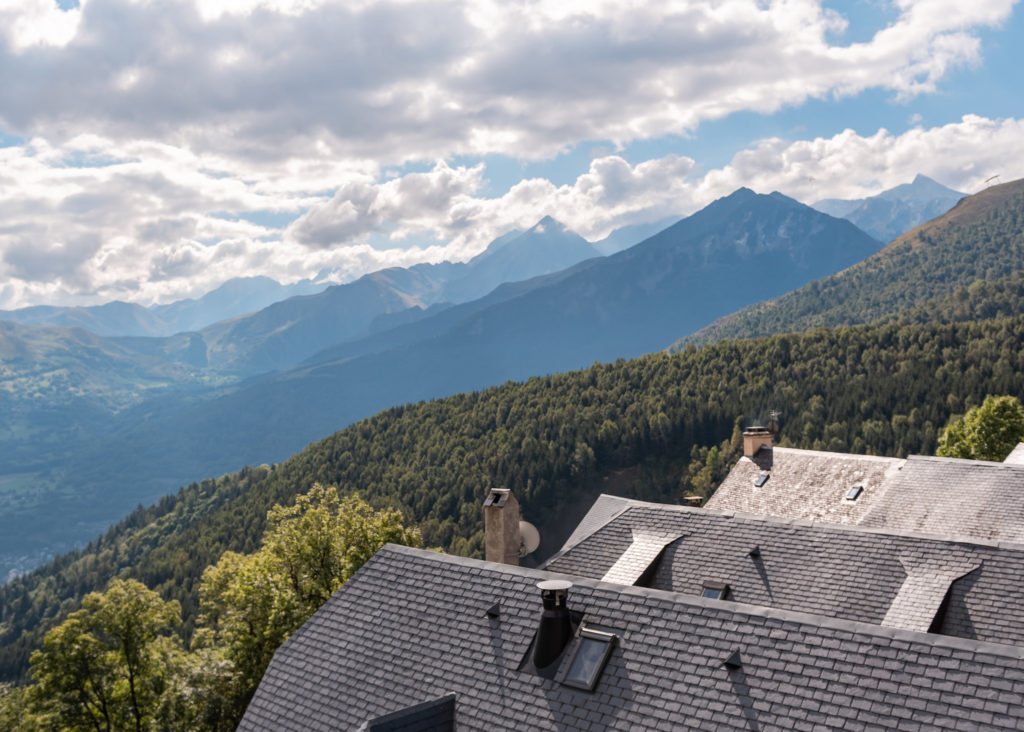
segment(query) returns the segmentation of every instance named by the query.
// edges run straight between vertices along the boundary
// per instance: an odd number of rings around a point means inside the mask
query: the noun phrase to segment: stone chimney
[[[772,447],[773,444],[772,433],[767,427],[755,426],[747,429],[742,433],[743,439],[743,456],[751,458],[763,447]]]
[[[485,537],[485,560],[518,566],[522,541],[519,526],[520,519],[518,502],[508,489],[492,489],[484,501]]]

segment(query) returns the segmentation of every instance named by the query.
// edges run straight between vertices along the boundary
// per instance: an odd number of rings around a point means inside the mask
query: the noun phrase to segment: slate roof
[[[568,607],[583,613],[583,623],[614,631],[619,640],[593,693],[572,688],[518,668],[532,640],[541,606],[536,582],[553,577],[549,573],[387,545],[278,650],[240,725],[241,730],[314,730],[357,729],[370,720],[454,694],[456,728],[497,730],[774,729],[1024,729],[1024,650],[1017,647],[950,638],[573,577]],[[497,602],[501,616],[492,619],[485,611]],[[722,665],[729,658],[740,661],[738,668]]]
[[[910,531],[954,537],[1024,542],[1024,466],[1011,456],[1004,463],[911,455],[907,460],[763,446],[753,458],[742,457],[706,504],[709,509]],[[856,501],[844,498],[855,484],[864,487]],[[757,477],[768,475],[762,486],[755,486]]]
[[[1024,542],[1024,465],[1005,463],[921,456],[911,456],[897,473],[890,477],[885,488],[872,503],[860,522],[866,526],[1013,542]]]
[[[901,459],[763,446],[753,457],[742,457],[707,502],[706,508],[846,524],[858,524],[867,512],[884,494],[888,478],[899,470],[905,461]],[[865,488],[856,501],[845,500],[845,496],[854,485],[861,485]],[[768,474],[768,480],[760,487],[755,486],[756,478]]]
[[[699,596],[706,582],[725,582],[735,601],[926,632],[938,615],[937,633],[1024,646],[1024,545],[954,541],[941,537],[717,511],[632,501],[627,509],[543,564],[545,570],[602,579],[630,550],[637,535],[677,536],[647,574],[646,583],[655,588]],[[950,591],[943,613],[938,611]],[[633,568],[636,578],[644,571]],[[757,557],[749,556],[755,546]]]

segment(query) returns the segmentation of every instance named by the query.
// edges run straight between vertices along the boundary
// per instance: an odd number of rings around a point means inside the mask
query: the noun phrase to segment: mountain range
[[[429,542],[462,553],[479,550],[479,493],[489,485],[515,485],[557,545],[558,517],[596,491],[617,490],[639,498],[675,495],[715,474],[737,418],[783,406],[785,440],[815,449],[904,453],[932,450],[944,420],[992,392],[1020,394],[1024,335],[1024,180],[978,193],[855,265],[846,262],[882,246],[857,228],[784,197],[741,189],[625,251],[516,283],[505,283],[478,300],[402,309],[370,321],[364,335],[320,350],[300,364],[269,374],[228,378],[213,368],[189,370],[156,355],[175,339],[150,339],[152,355],[132,339],[104,339],[84,331],[5,324],[0,333],[0,359],[9,382],[0,382],[3,414],[30,416],[51,403],[47,396],[74,390],[59,383],[62,373],[75,375],[79,397],[56,402],[43,429],[30,419],[5,422],[0,480],[0,541],[12,568],[20,550],[36,563],[54,549],[54,524],[73,541],[97,536],[112,516],[163,494],[158,504],[138,510],[87,547],[0,588],[0,674],[21,673],[42,629],[115,573],[135,576],[195,611],[196,577],[222,550],[251,551],[270,505],[287,501],[316,481],[367,494],[378,505],[400,506],[420,523]],[[723,327],[781,329],[875,321],[874,325],[722,343],[630,360],[620,357],[655,350],[697,322],[719,321],[703,338],[722,337]],[[239,464],[283,461],[196,483],[168,496],[193,476],[215,476]],[[432,284],[422,270],[378,273],[385,281]],[[790,292],[724,317],[736,304],[771,296],[772,288]],[[447,393],[472,389],[476,378],[482,390],[427,402],[431,390]],[[292,457],[306,442],[373,414]],[[546,376],[577,364],[614,358],[581,371]],[[191,333],[196,350],[206,353],[206,335]],[[133,397],[136,381],[156,396]],[[83,420],[74,411],[85,404],[92,410]],[[1016,317],[959,324],[995,315]],[[110,383],[88,382],[93,371]]]
[[[29,566],[56,548],[46,528],[56,515],[68,518],[67,541],[83,540],[138,501],[150,501],[188,481],[253,463],[281,460],[311,441],[381,409],[396,405],[659,350],[673,340],[745,305],[780,294],[866,257],[881,245],[847,222],[824,215],[780,194],[761,195],[743,189],[609,257],[600,257],[596,245],[610,251],[645,231],[631,227],[593,246],[550,217],[526,231],[508,232],[470,262],[427,264],[384,270],[318,293],[281,300],[258,311],[164,338],[124,337],[97,339],[50,329],[50,368],[22,360],[6,392],[10,413],[20,415],[0,441],[5,446],[0,475],[8,475],[7,510],[0,511],[0,570]],[[62,405],[26,396],[62,391],[68,397]],[[89,386],[83,377],[93,371],[108,375]],[[63,390],[65,374],[79,374],[79,382]],[[115,369],[102,366],[104,353],[119,361]],[[25,331],[10,335],[12,342],[29,337]]]
[[[198,330],[219,321],[256,311],[289,297],[312,294],[324,289],[325,285],[318,285],[307,279],[291,285],[283,285],[268,277],[233,278],[200,298],[180,300],[169,304],[146,307],[137,304],[116,301],[96,306],[67,307],[53,306],[35,306],[14,310],[0,311],[0,321],[9,321],[27,325],[43,325],[85,329],[99,336],[124,336],[157,337]]]

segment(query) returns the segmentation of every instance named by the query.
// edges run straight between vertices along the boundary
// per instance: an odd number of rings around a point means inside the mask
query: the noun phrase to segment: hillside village
[[[343,730],[386,732],[733,730],[748,732],[1024,730],[1024,111],[1024,0],[733,0],[654,2],[323,0],[0,0],[0,732],[199,732]]]
[[[487,560],[471,560],[395,546],[386,546],[276,653],[239,729],[455,730],[460,729],[1020,729],[1024,722],[1024,595],[1017,580],[1024,569],[1024,442],[1001,463],[913,456],[905,460],[774,447],[767,428],[744,432],[744,453],[704,509],[601,496],[558,553],[533,570],[519,567],[519,503],[508,490],[493,491],[482,505],[487,524]]]
[[[386,409],[310,445],[287,460],[196,482],[135,511],[88,544],[0,586],[0,721],[14,728],[124,726],[176,729],[282,728],[330,728],[407,729],[680,727],[679,715],[702,727],[894,726],[947,686],[914,670],[886,687],[868,658],[906,650],[941,664],[950,639],[965,640],[983,684],[941,697],[936,725],[951,724],[966,708],[1015,725],[1017,707],[991,705],[989,645],[1015,654],[1012,590],[1005,589],[1020,531],[1018,451],[1003,462],[929,457],[993,395],[1012,405],[1024,391],[1024,280],[1020,276],[1024,181],[973,195],[852,266],[724,318],[664,351]],[[358,391],[395,399],[392,387],[419,370],[442,392],[457,391],[473,358],[498,375],[522,354],[518,369],[565,368],[535,336],[543,332],[576,360],[623,348],[623,335],[599,345],[591,335],[611,323],[624,334],[653,312],[650,343],[670,344],[700,274],[719,293],[736,283],[737,255],[753,278],[788,259],[832,271],[843,261],[818,251],[865,236],[778,193],[764,196],[743,189],[612,258],[591,259],[557,273],[499,287],[479,301],[403,315],[362,340],[341,341],[293,369],[248,381],[216,398],[154,399],[126,410],[122,439],[103,439],[105,455],[79,454],[86,481],[118,465],[117,484],[130,487],[133,470],[153,471],[242,444],[256,455],[301,420],[313,435]],[[257,352],[278,348],[258,324],[305,311],[322,320],[345,298],[299,298],[211,328],[253,334]],[[115,349],[131,374],[136,352],[172,356],[154,374],[183,367],[174,348],[206,337],[105,341],[78,329],[73,341]],[[621,288],[618,316],[596,301],[567,318],[567,283],[594,298],[599,284]],[[886,691],[868,711],[836,692],[830,672]],[[142,608],[146,641],[134,662],[115,622],[133,607]],[[518,506],[540,529],[540,547],[519,564]],[[51,343],[60,327],[14,325],[15,344]],[[742,429],[782,405],[784,428]],[[502,721],[482,721],[493,688],[504,702]],[[486,596],[487,637],[479,637],[477,598]],[[412,273],[386,272],[371,280],[392,287]],[[58,345],[56,363],[77,362],[78,352]],[[739,235],[751,250],[722,250]],[[718,629],[697,645],[701,624]],[[722,661],[725,678],[706,675]],[[637,281],[658,285],[638,296]],[[479,679],[502,678],[481,692]]]

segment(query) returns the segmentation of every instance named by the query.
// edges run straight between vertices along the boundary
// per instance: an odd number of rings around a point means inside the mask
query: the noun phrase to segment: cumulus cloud
[[[687,214],[742,185],[765,191],[777,189],[804,200],[869,195],[923,172],[969,192],[994,173],[1015,177],[1005,162],[1022,159],[1022,122],[971,117],[944,127],[862,136],[851,131],[810,140],[760,139],[720,168],[705,170],[690,157],[673,155],[637,162],[614,152],[626,142],[695,133],[701,123],[742,111],[771,112],[787,105],[880,89],[899,99],[933,91],[950,70],[980,59],[979,32],[1008,18],[1014,0],[965,3],[952,0],[896,0],[894,20],[863,43],[841,44],[844,18],[813,0],[627,3],[610,0],[454,0],[164,0],[91,0],[64,12],[51,0],[0,0],[0,134],[19,138],[0,150],[0,308],[45,302],[82,304],[118,298],[150,302],[197,295],[238,274],[264,274],[289,282],[327,270],[339,282],[382,267],[471,257],[496,236],[551,215],[592,240],[622,226]],[[488,194],[486,156],[537,160],[551,157],[584,141],[608,144],[584,171],[567,184],[534,177]],[[384,169],[416,170],[387,179]]]
[[[421,231],[439,229],[438,217],[448,213],[449,222],[441,221],[448,229],[457,225],[459,207],[454,204],[465,199],[478,190],[481,184],[484,166],[451,168],[442,160],[428,173],[410,173],[382,184],[376,184],[371,181],[357,181],[339,188],[331,200],[313,207],[289,227],[288,234],[299,243],[315,247],[324,247],[347,243],[371,233],[385,231],[387,225],[401,222],[401,227],[393,233],[393,238],[400,239]]]
[[[410,173],[380,182],[362,174],[343,184],[330,198],[302,189],[298,179],[264,177],[249,171],[227,171],[176,150],[112,146],[100,156],[96,137],[58,149],[41,143],[0,149],[0,252],[1,308],[42,302],[89,303],[121,298],[149,303],[200,294],[239,274],[265,274],[287,283],[330,271],[334,281],[346,281],[380,268],[446,259],[465,260],[509,229],[529,227],[548,214],[593,241],[622,226],[686,215],[744,185],[763,193],[777,190],[809,203],[824,198],[860,198],[906,182],[920,172],[967,193],[977,192],[992,174],[1008,180],[1024,176],[1024,140],[1024,119],[994,120],[968,114],[958,123],[894,134],[883,129],[864,137],[849,129],[833,136],[793,141],[767,138],[739,152],[723,167],[701,171],[689,157],[670,155],[633,164],[615,153],[597,157],[575,180],[560,186],[540,177],[520,181],[499,196],[483,195],[486,168],[436,164],[428,171]],[[244,218],[253,211],[293,211],[298,218],[287,228],[263,227]],[[404,246],[404,238],[426,231],[443,246]],[[367,234],[384,231],[395,246],[370,245]],[[90,167],[69,167],[60,161],[84,156],[94,161]]]
[[[898,18],[869,41],[845,46],[829,43],[830,33],[842,29],[842,18],[812,0],[764,3],[753,0],[725,0],[715,3],[527,2],[403,0],[341,4],[316,0],[238,0],[137,3],[130,0],[92,0],[74,11],[56,11],[51,0],[0,3],[0,63],[6,81],[0,88],[0,122],[9,132],[65,139],[83,128],[117,139],[160,139],[201,152],[214,152],[254,162],[330,156],[390,163],[492,153],[541,158],[582,140],[628,141],[691,131],[701,122],[742,110],[768,112],[812,98],[882,88],[906,97],[931,90],[951,68],[978,60],[978,29],[1003,22],[1012,10],[1013,0],[965,3],[948,0],[898,0]]]

